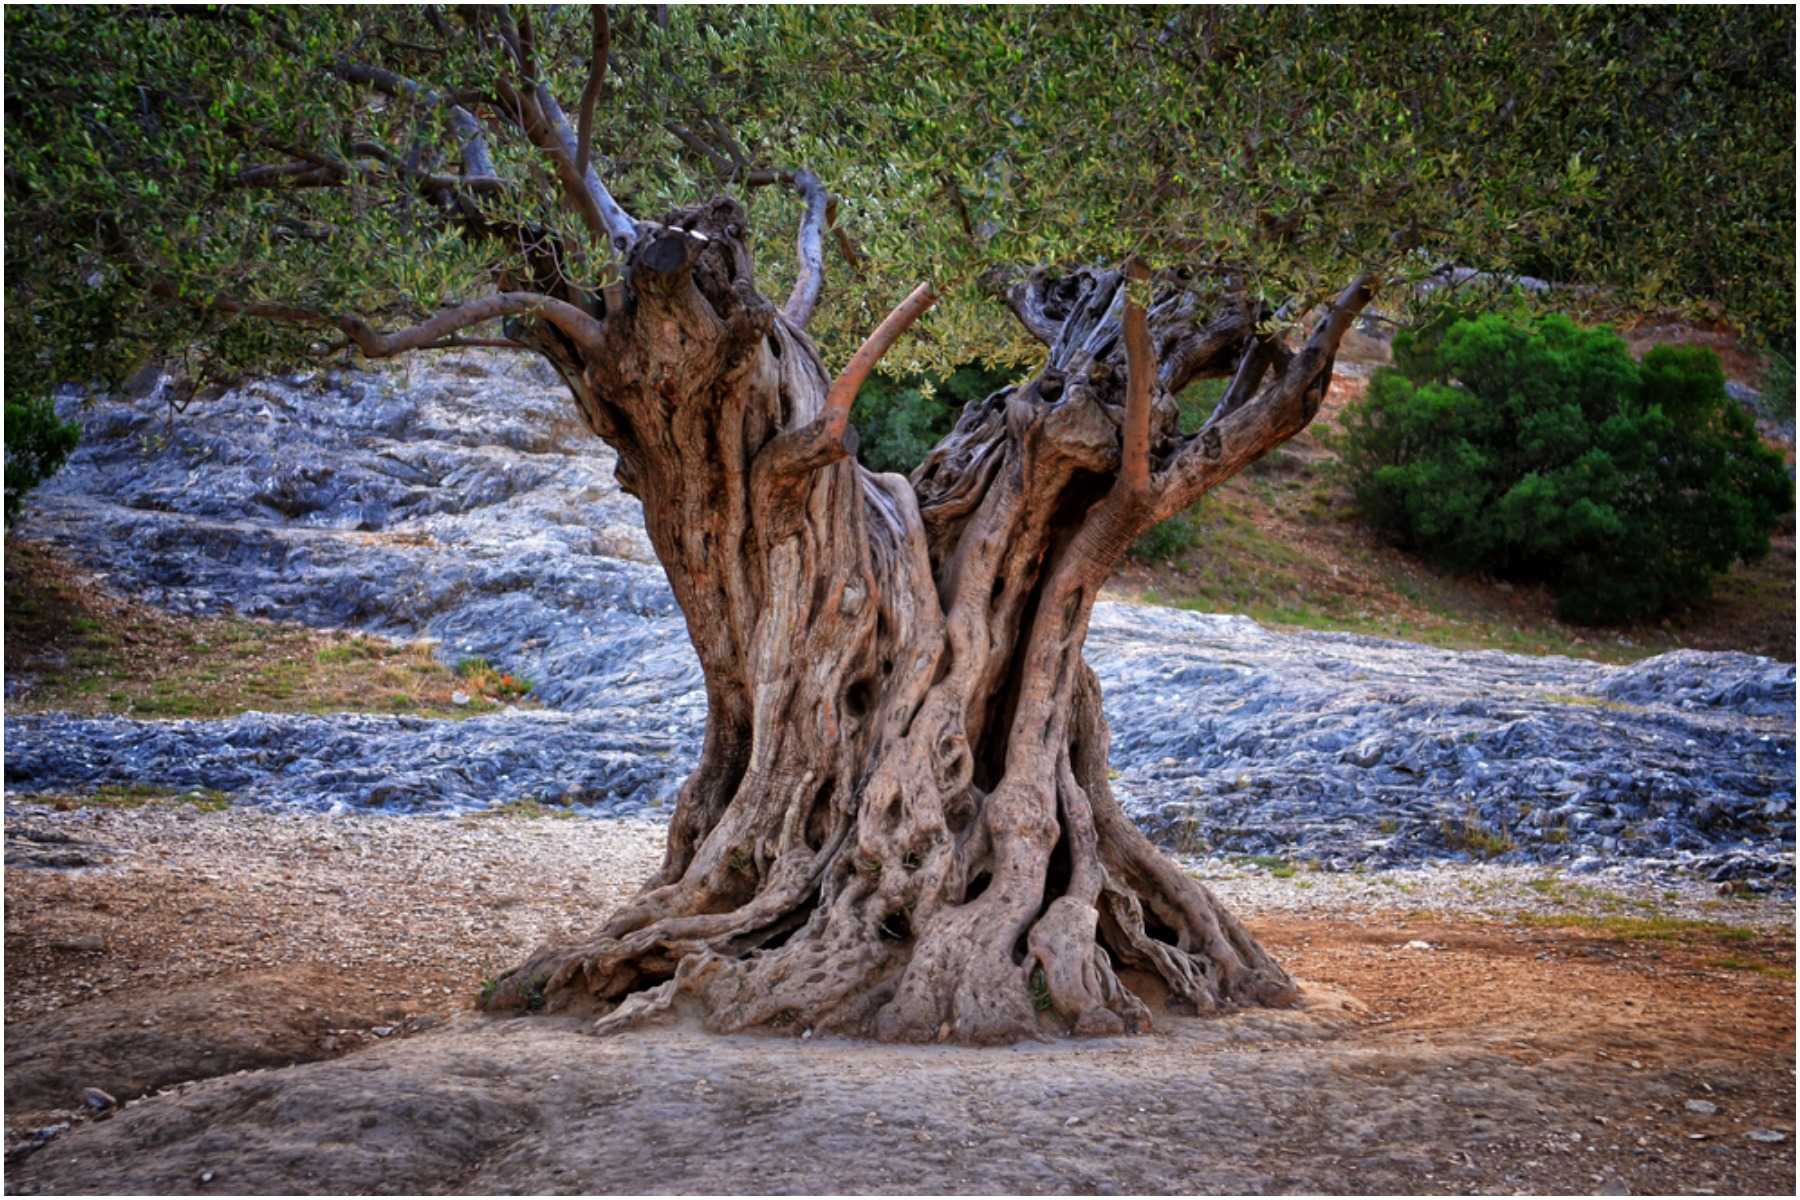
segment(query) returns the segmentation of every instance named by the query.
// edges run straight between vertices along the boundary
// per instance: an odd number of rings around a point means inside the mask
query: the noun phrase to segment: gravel
[[[406,977],[409,986],[395,1003],[448,1005],[472,995],[481,979],[513,965],[533,946],[590,935],[595,917],[630,897],[661,863],[665,829],[650,821],[390,814],[324,815],[243,807],[210,813],[171,803],[124,810],[90,807],[64,811],[10,799],[5,808],[7,845],[53,835],[90,851],[92,865],[76,870],[8,870],[7,952],[25,963],[55,953],[57,968],[8,971],[7,1019],[25,1019],[124,988],[161,990],[215,975],[306,965],[356,975]],[[1768,897],[1722,900],[1699,881],[1651,884],[1619,872],[1598,885],[1530,867],[1435,864],[1387,872],[1281,874],[1246,862],[1186,859],[1186,865],[1241,916],[1366,914],[1372,928],[1422,913],[1509,918],[1521,913],[1690,919],[1772,930],[1792,928],[1792,904]]]

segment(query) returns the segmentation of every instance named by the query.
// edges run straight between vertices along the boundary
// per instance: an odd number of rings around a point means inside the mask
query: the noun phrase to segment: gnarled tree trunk
[[[488,1008],[588,1008],[611,1030],[693,998],[717,1030],[786,1026],[915,1041],[1003,1042],[1047,1033],[1108,1034],[1147,1029],[1153,1004],[1188,1011],[1292,999],[1294,983],[1208,891],[1161,855],[1122,812],[1108,785],[1108,734],[1095,678],[1081,652],[1097,591],[1133,537],[1305,425],[1329,380],[1331,352],[1368,289],[1358,281],[1299,352],[1257,332],[1259,313],[1240,300],[1209,301],[1166,280],[1159,295],[1111,270],[1021,280],[1008,293],[1014,311],[1050,348],[1037,378],[974,404],[911,479],[864,470],[844,446],[841,397],[802,328],[810,299],[779,312],[755,291],[742,210],[725,199],[639,227],[623,286],[608,295],[598,343],[574,351],[546,324],[530,333],[563,371],[591,428],[618,450],[620,483],[643,501],[647,530],[681,606],[707,682],[709,714],[701,762],[681,791],[661,872],[586,944],[546,947],[498,982]],[[1235,375],[1232,386],[1203,433],[1184,439],[1170,395],[1198,374]]]

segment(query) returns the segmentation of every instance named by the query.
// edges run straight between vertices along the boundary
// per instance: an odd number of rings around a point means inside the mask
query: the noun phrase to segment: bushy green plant
[[[1779,457],[1759,441],[1749,415],[1727,398],[1718,357],[1702,347],[1658,346],[1635,363],[1621,338],[1605,328],[1582,328],[1560,315],[1527,322],[1491,314],[1395,337],[1395,367],[1377,372],[1363,401],[1346,412],[1343,451],[1351,482],[1364,516],[1414,551],[1451,568],[1548,581],[1564,618],[1592,624],[1653,614],[1706,593],[1713,578],[1737,561],[1766,554],[1769,534],[1790,507],[1793,489]]]
[[[77,443],[80,427],[57,417],[50,397],[39,395],[19,400],[10,399],[5,403],[4,458],[4,516],[7,526],[15,520],[28,493],[60,468]]]
[[[1141,561],[1152,562],[1174,560],[1199,542],[1199,532],[1190,514],[1183,512],[1171,517],[1150,528],[1135,540],[1128,551],[1130,556]]]
[[[864,384],[855,401],[852,416],[860,441],[859,458],[873,470],[910,473],[952,428],[962,407],[1016,381],[1019,373],[975,362],[958,366],[949,376],[937,381],[916,373],[896,379],[875,373]]]

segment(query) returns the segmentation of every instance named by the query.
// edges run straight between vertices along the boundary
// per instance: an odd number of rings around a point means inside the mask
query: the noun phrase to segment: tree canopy
[[[291,361],[342,341],[330,327],[278,324],[248,314],[347,313],[392,328],[539,272],[548,249],[572,296],[596,295],[618,271],[603,215],[558,182],[587,153],[610,196],[641,217],[724,191],[743,198],[759,239],[788,239],[810,198],[787,181],[810,171],[828,193],[824,300],[810,329],[828,359],[840,359],[914,283],[934,280],[943,297],[889,360],[893,370],[1025,360],[1029,345],[987,295],[996,272],[1141,257],[1243,289],[1294,317],[1362,271],[1380,275],[1391,306],[1407,281],[1449,263],[1607,286],[1632,303],[1710,302],[1767,338],[1792,337],[1794,223],[1793,12],[1784,8],[713,8],[617,8],[603,24],[581,5],[543,9],[14,6],[6,11],[6,321],[9,391],[125,376],[148,357],[185,349],[197,373],[229,374]],[[763,290],[783,294],[798,270],[790,256],[762,253]],[[566,121],[548,129],[528,101],[541,83]]]

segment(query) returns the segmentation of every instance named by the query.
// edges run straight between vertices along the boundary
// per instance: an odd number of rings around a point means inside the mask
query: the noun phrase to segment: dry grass
[[[5,560],[5,673],[19,690],[8,701],[9,712],[56,711],[148,717],[214,718],[255,710],[275,712],[379,712],[461,717],[495,709],[499,703],[437,661],[428,643],[409,643],[237,617],[174,617],[110,593],[47,547],[9,538]],[[469,705],[455,705],[451,697],[458,689],[472,694]]]

